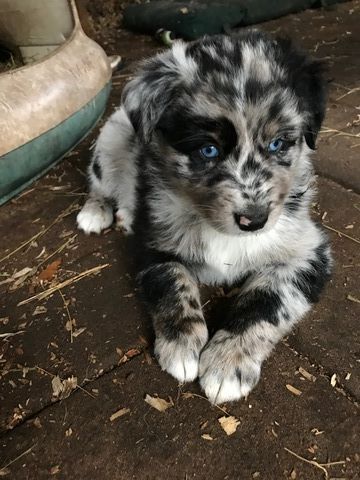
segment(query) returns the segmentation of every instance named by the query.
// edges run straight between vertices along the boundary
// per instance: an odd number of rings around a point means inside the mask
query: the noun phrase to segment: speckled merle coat
[[[322,230],[310,217],[309,209],[313,193],[313,172],[310,158],[325,112],[325,89],[321,65],[293,48],[288,41],[274,40],[259,32],[251,32],[237,36],[216,36],[187,44],[178,42],[171,49],[143,63],[137,75],[125,88],[121,105],[102,129],[89,170],[90,195],[77,219],[79,227],[87,233],[100,231],[112,225],[113,219],[127,231],[135,233],[143,251],[140,279],[143,294],[153,320],[156,337],[155,352],[161,367],[180,381],[191,381],[199,377],[201,386],[210,400],[217,403],[238,399],[247,395],[258,382],[262,364],[275,345],[306,313],[317,299],[330,272],[331,258],[327,239]],[[200,283],[240,287],[240,293],[229,304],[214,336],[209,339],[198,289]]]

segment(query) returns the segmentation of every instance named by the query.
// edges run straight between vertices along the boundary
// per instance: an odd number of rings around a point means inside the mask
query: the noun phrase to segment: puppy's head
[[[123,101],[126,110],[139,137],[149,150],[154,167],[166,184],[190,201],[193,208],[217,230],[229,234],[269,229],[288,205],[295,206],[291,198],[305,188],[311,169],[308,157],[309,149],[313,149],[323,119],[325,107],[325,85],[321,65],[293,48],[289,41],[273,40],[258,31],[237,36],[216,36],[188,44],[176,43],[172,49],[147,61],[138,75],[124,90]]]

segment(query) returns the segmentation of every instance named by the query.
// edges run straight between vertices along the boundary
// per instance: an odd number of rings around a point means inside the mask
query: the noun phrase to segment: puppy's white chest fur
[[[267,234],[263,234],[239,237],[226,235],[217,232],[210,228],[202,231],[202,240],[204,260],[204,267],[197,272],[199,279],[202,283],[212,284],[223,283],[231,283],[246,274],[247,271],[256,269],[266,261],[266,254],[268,242]]]

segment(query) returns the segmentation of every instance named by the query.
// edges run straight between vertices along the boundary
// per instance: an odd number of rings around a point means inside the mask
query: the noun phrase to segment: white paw
[[[93,199],[89,199],[85,204],[82,209],[77,216],[77,220],[78,228],[84,231],[86,234],[95,233],[99,234],[103,230],[111,226],[113,222],[113,212],[111,206],[105,203]]]
[[[132,228],[133,218],[133,214],[126,208],[121,208],[116,211],[115,216],[116,227],[122,230],[124,233],[129,234],[133,233]]]
[[[197,324],[193,334],[181,334],[177,340],[170,341],[161,336],[156,337],[154,351],[162,370],[165,370],[180,382],[189,382],[194,380],[198,377],[199,359],[200,353],[208,338],[208,333],[205,323],[203,324]]]
[[[260,378],[261,364],[253,360],[252,357],[244,353],[241,343],[241,337],[233,335],[221,330],[215,334],[201,354],[199,368],[200,384],[206,395],[212,403],[217,404],[237,400],[248,395]]]

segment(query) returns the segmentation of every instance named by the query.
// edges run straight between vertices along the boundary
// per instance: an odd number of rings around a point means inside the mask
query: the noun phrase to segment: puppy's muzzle
[[[244,211],[240,213],[234,213],[235,222],[238,226],[240,230],[245,231],[256,231],[262,229],[265,225],[268,219],[269,213],[269,209],[264,207],[250,207]]]

